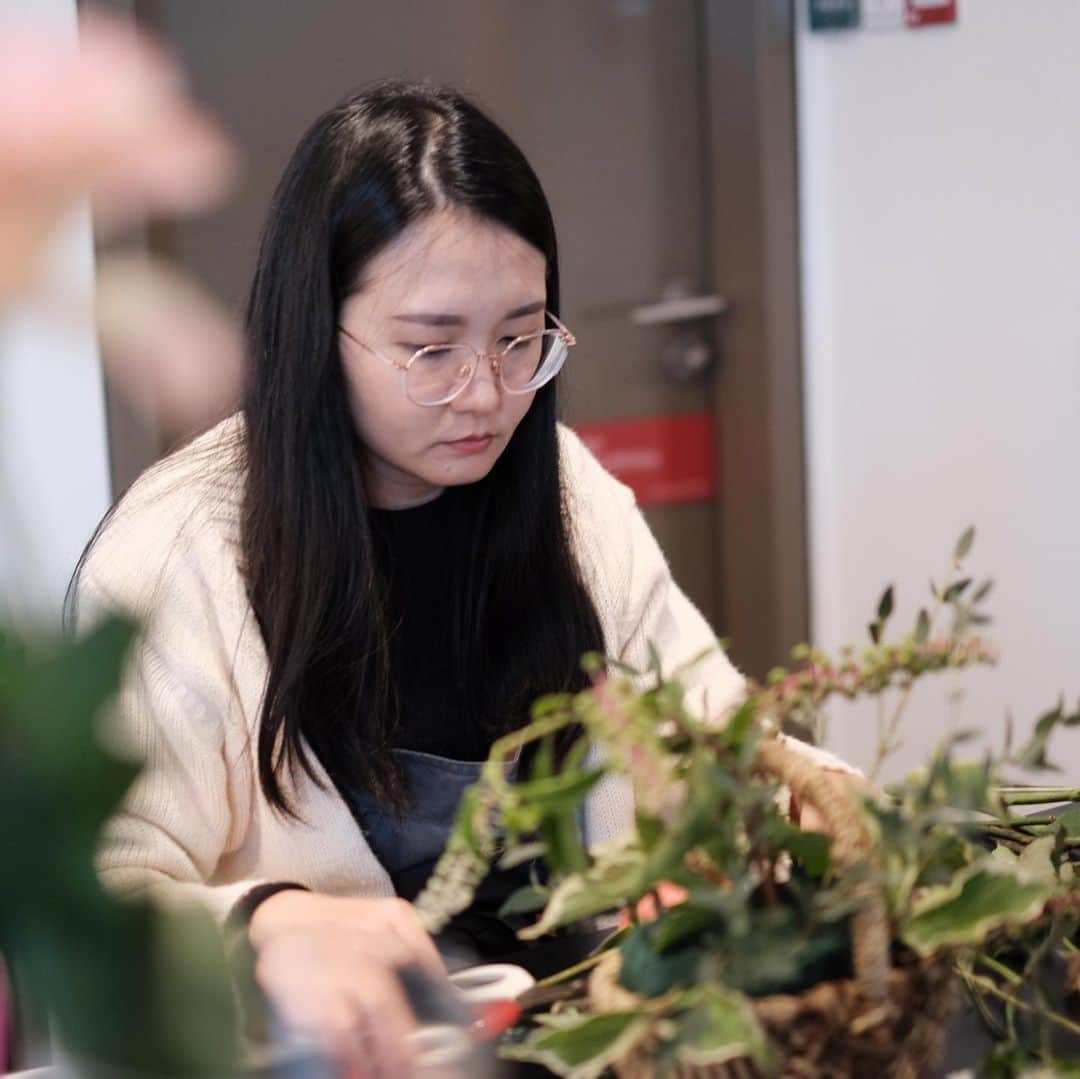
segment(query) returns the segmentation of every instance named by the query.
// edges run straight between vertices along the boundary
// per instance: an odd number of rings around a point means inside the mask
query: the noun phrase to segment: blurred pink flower
[[[98,227],[109,233],[137,221],[147,213],[181,214],[202,210],[222,198],[235,173],[235,155],[220,128],[188,98],[179,69],[158,46],[141,33],[100,12],[89,11],[81,21],[79,47],[37,30],[5,27],[0,45],[0,300],[31,280],[44,243],[71,206],[88,191],[93,195]]]
[[[79,48],[42,31],[6,29],[0,40],[0,302],[33,281],[43,247],[71,207],[89,193],[98,235],[109,235],[153,215],[171,216],[204,210],[223,198],[236,173],[236,156],[225,134],[188,96],[179,68],[150,37],[101,12],[89,11],[80,21]],[[144,422],[170,439],[198,431],[237,401],[243,363],[239,331],[230,318],[193,284],[152,260],[110,256],[100,261],[95,286],[103,360],[113,383]],[[63,320],[78,313],[80,298],[47,291],[37,299],[51,317]]]

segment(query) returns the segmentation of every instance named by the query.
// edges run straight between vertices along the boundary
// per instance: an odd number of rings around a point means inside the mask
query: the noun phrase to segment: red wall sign
[[[940,24],[955,23],[957,19],[957,5],[956,0],[906,0],[907,26],[916,28],[924,26]]]
[[[647,506],[710,499],[717,494],[717,447],[712,414],[701,412],[629,419],[579,425],[575,429],[603,465],[619,479],[633,489],[640,505]]]

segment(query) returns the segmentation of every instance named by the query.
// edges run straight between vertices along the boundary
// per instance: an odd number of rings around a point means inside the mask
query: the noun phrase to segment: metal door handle
[[[645,326],[678,323],[717,316],[727,311],[729,304],[725,298],[716,294],[702,296],[674,297],[634,308],[630,311],[630,319],[634,324]]]

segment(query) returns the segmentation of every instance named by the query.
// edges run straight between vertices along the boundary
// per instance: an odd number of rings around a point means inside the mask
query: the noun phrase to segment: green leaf
[[[768,800],[770,796],[765,787],[753,787],[731,772],[729,767],[712,761],[705,755],[695,758],[685,782],[689,797],[679,816],[648,853],[648,859],[642,870],[641,886],[645,890],[664,880],[679,881],[685,874],[685,856],[693,847],[704,844],[723,873],[728,852],[733,852],[738,821],[731,812],[717,814],[728,794],[734,799],[741,795]]]
[[[672,681],[680,681],[686,675],[690,673],[701,663],[719,650],[724,650],[722,643],[718,645],[710,645],[676,667],[668,678]]]
[[[1057,825],[1063,828],[1067,837],[1072,838],[1080,838],[1080,808],[1073,808],[1057,816],[1056,821]]]
[[[48,1010],[52,1027],[73,1057],[102,1062],[103,1074],[224,1075],[235,1071],[233,992],[218,931],[204,914],[158,910],[147,901],[120,902],[104,891],[93,868],[103,824],[116,810],[138,770],[137,763],[113,755],[99,738],[100,720],[116,691],[135,630],[130,622],[110,618],[79,639],[0,648],[0,848],[3,852],[4,886],[0,890],[0,934],[7,957],[17,965],[30,1009]]]
[[[654,641],[647,641],[647,647],[649,659],[649,673],[654,674],[656,678],[657,684],[663,681],[663,670],[662,659]]]
[[[972,582],[972,578],[968,577],[955,582],[949,585],[944,594],[943,599],[943,603],[953,603],[959,599]]]
[[[891,585],[886,588],[879,601],[877,609],[877,618],[878,622],[883,623],[888,620],[892,613],[894,608],[894,587]]]
[[[529,779],[535,780],[548,778],[556,773],[555,746],[555,736],[548,736],[541,740],[534,755]]]
[[[499,869],[509,869],[530,861],[544,857],[546,853],[546,845],[542,842],[534,842],[512,843],[499,859],[498,863]]]
[[[705,1068],[741,1058],[750,1057],[764,1067],[769,1056],[767,1039],[747,999],[741,994],[717,985],[705,985],[686,995],[697,1002],[679,1017],[679,1031],[674,1055],[681,1064],[694,1068]]]
[[[650,1034],[654,1021],[649,1012],[643,1010],[619,1012],[585,1017],[576,1022],[560,1024],[557,1029],[541,1030],[525,1043],[500,1047],[500,1055],[507,1059],[537,1063],[557,1075],[574,1079],[597,1079],[615,1062],[631,1051]]]
[[[995,785],[996,781],[998,764],[993,755],[988,752],[982,762],[972,761],[963,761],[951,765],[949,777],[949,804],[955,806],[990,813],[997,813],[1004,809]]]
[[[519,936],[523,939],[535,939],[556,928],[618,908],[640,895],[641,875],[644,859],[639,851],[626,851],[618,854],[605,863],[594,865],[585,873],[575,873],[562,880],[553,891],[541,918],[536,924],[520,931]]]
[[[808,938],[802,937],[792,942],[791,956],[795,969],[787,978],[772,980],[766,970],[754,970],[746,963],[747,974],[742,989],[750,995],[759,996],[780,992],[793,993],[800,992],[824,981],[851,976],[852,942],[849,919],[845,919],[816,926]],[[846,906],[849,901],[841,896],[841,905]],[[766,940],[763,946],[768,946],[770,941]]]
[[[913,912],[902,928],[902,937],[919,955],[928,956],[944,947],[978,944],[992,931],[1006,924],[1023,924],[1038,916],[1054,889],[1047,883],[1022,879],[1019,872],[1005,872],[998,861],[974,868],[971,873],[959,875],[950,885],[927,889],[913,905]]]
[[[139,769],[136,762],[113,755],[98,740],[98,723],[103,709],[115,691],[134,632],[133,624],[112,618],[78,640],[38,644],[32,649],[6,648],[0,655],[0,850],[4,851],[4,879],[13,883],[3,889],[0,915],[17,903],[32,911],[51,902],[60,911],[82,893],[98,894],[93,866],[102,827],[116,810]],[[27,884],[25,895],[17,883]]]
[[[528,885],[517,890],[503,903],[498,912],[500,917],[507,917],[520,914],[533,913],[542,909],[548,902],[549,895]]]
[[[1072,727],[1080,724],[1080,714],[1066,715],[1063,698],[1055,708],[1049,710],[1039,717],[1029,740],[1011,760],[1015,764],[1025,768],[1052,771],[1061,771],[1059,767],[1050,761],[1046,755],[1049,739],[1059,726]]]
[[[993,586],[993,579],[987,579],[980,584],[974,594],[972,600],[972,604],[977,604],[984,600],[991,590]]]
[[[675,948],[708,929],[723,927],[723,918],[716,910],[698,906],[689,901],[666,910],[658,917],[652,928],[652,945],[658,953],[662,954]]]
[[[1000,870],[1012,873],[1015,872],[1016,864],[1018,860],[1018,855],[1004,846],[999,845],[994,847],[988,858],[989,863]]]
[[[152,975],[157,1006],[171,1030],[171,1041],[190,1057],[191,1074],[221,1075],[223,1047],[235,1053],[237,989],[227,966],[219,929],[205,912],[197,909],[157,911],[155,970]]]
[[[830,865],[830,840],[828,836],[820,833],[793,829],[786,844],[791,854],[801,862],[811,877],[820,878],[824,876]]]
[[[926,609],[922,608],[919,612],[915,632],[915,641],[919,644],[923,644],[928,640],[930,632],[930,620]]]
[[[1040,1061],[1030,1053],[1028,1049],[1015,1041],[1009,1040],[995,1045],[988,1053],[982,1062],[980,1075],[985,1074],[986,1079],[1016,1079],[1021,1076],[1029,1076],[1033,1079],[1050,1075],[1047,1071],[1039,1068]],[[1054,1070],[1055,1079],[1065,1079],[1060,1072]]]
[[[868,624],[868,632],[873,644],[878,645],[880,642],[882,628],[880,622],[875,621]]]
[[[543,821],[544,815],[540,808],[536,806],[518,804],[504,806],[502,810],[502,824],[509,837],[514,840],[523,835],[527,835],[537,832],[540,828]]]
[[[546,855],[549,866],[555,873],[582,873],[588,868],[589,858],[585,848],[579,824],[578,813],[574,806],[551,807],[539,827],[540,836],[546,847]]]
[[[1059,881],[1053,857],[1057,837],[1047,834],[1028,843],[1020,853],[1016,864],[1015,871],[1018,878],[1026,883],[1039,883],[1054,889]]]
[[[619,982],[624,988],[648,997],[657,997],[675,988],[693,986],[697,981],[705,950],[700,943],[685,943],[680,947],[660,952],[655,943],[659,928],[655,925],[638,925],[630,931],[620,948],[621,962]]]
[[[1058,825],[1053,832],[1053,847],[1050,853],[1050,861],[1056,875],[1063,880],[1075,881],[1077,877],[1076,871],[1069,858],[1068,837],[1066,830],[1063,826]]]
[[[961,536],[956,545],[954,552],[954,562],[960,562],[969,554],[973,544],[975,536],[975,526],[969,526]]]
[[[797,993],[824,980],[850,976],[851,937],[846,917],[812,928],[804,925],[804,917],[789,907],[781,906],[777,908],[757,908],[752,910],[748,925],[740,927],[733,922],[732,929],[723,941],[713,943],[713,955],[723,956],[722,976],[725,983],[751,997],[765,996],[777,993]]]
[[[554,775],[526,781],[515,786],[515,794],[518,799],[531,806],[543,809],[554,809],[575,808],[583,802],[588,793],[605,774],[603,768],[585,772],[577,770],[566,769]]]
[[[665,823],[661,818],[652,816],[639,811],[636,815],[638,838],[638,843],[644,852],[652,849],[665,833],[666,827]]]
[[[737,752],[743,748],[753,729],[757,714],[757,704],[752,698],[741,704],[731,717],[721,735],[725,744]]]
[[[567,711],[571,708],[573,698],[571,694],[565,693],[557,693],[543,696],[536,700],[530,710],[531,719],[535,721],[543,719],[560,712]]]
[[[983,761],[953,761],[950,754],[951,748],[959,742],[968,738],[972,732],[956,732],[939,747],[932,761],[928,782],[921,801],[922,808],[947,807],[954,809],[994,812],[999,807],[995,804],[993,791],[994,773],[994,763],[989,757]]]

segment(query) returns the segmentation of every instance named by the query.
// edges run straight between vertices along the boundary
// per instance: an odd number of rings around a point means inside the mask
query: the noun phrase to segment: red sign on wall
[[[700,412],[619,420],[576,426],[578,434],[606,468],[633,490],[640,505],[647,506],[710,499],[717,495],[717,447],[712,414]]]
[[[907,26],[915,28],[932,25],[955,23],[957,19],[957,0],[906,0],[906,16]]]

